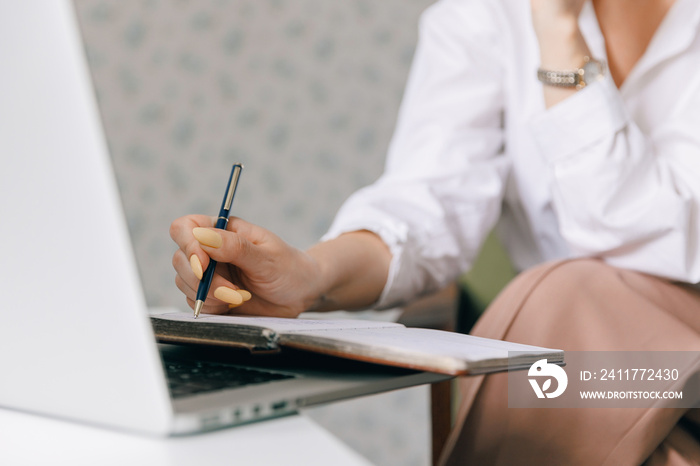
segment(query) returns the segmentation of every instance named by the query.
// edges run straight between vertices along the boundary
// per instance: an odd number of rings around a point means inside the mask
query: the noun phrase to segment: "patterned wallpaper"
[[[167,230],[172,220],[187,213],[217,214],[231,163],[241,161],[245,167],[234,208],[234,214],[270,229],[292,244],[305,249],[324,233],[341,202],[352,192],[380,175],[415,44],[418,16],[431,0],[130,0],[75,0],[106,130],[149,304],[185,307],[185,303],[174,284],[170,259],[173,249]]]
[[[356,189],[374,180],[381,172],[415,45],[418,16],[434,0],[75,0],[102,115],[149,305],[185,307],[184,299],[174,285],[174,273],[170,264],[174,246],[167,233],[172,220],[187,213],[217,214],[231,164],[242,161],[245,165],[233,213],[270,229],[295,246],[305,248],[322,236],[343,200]],[[430,464],[426,386],[310,409],[308,414],[376,464],[409,466]]]

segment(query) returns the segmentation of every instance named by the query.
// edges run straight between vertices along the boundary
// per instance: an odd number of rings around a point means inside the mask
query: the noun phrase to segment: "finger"
[[[192,289],[187,283],[180,275],[176,275],[175,279],[175,283],[178,289],[184,294],[186,298],[194,300],[196,296],[196,290]]]
[[[233,298],[234,301],[239,302],[239,304],[234,304],[223,301],[215,297],[206,300],[202,312],[216,314],[221,314],[229,312],[232,309],[237,308],[245,304],[245,302],[250,300],[252,296],[248,291],[238,289],[240,290],[235,290],[243,299]],[[186,296],[187,301],[191,308],[194,308],[195,302],[195,294],[192,293],[188,296]],[[213,292],[217,293],[217,289]]]
[[[172,264],[177,274],[190,289],[195,290],[197,289],[201,276],[201,269],[199,277],[191,265],[192,260],[188,261],[186,255],[182,250],[178,249],[173,255]]]
[[[203,215],[188,215],[179,218],[172,222],[169,232],[172,239],[180,246],[192,240],[190,234],[192,229],[196,227],[213,227],[214,222],[212,217]]]
[[[175,275],[176,286],[189,298],[194,300],[201,282],[192,271],[183,251],[179,250],[174,255],[173,260],[173,264],[178,273]],[[215,273],[207,296],[206,301],[214,304],[220,306],[224,304],[241,304],[244,300],[244,296],[236,291],[238,287],[232,284],[219,275]]]
[[[189,215],[176,220],[171,224],[170,231],[170,236],[175,242],[185,255],[196,275],[201,278],[200,268],[202,272],[206,269],[209,263],[209,257],[202,249],[199,242],[195,239],[192,233],[194,228],[203,227],[212,227],[214,223],[213,217],[202,215]]]
[[[220,230],[215,228],[208,228],[198,227],[193,229],[192,235],[197,240],[202,251],[207,255],[216,261],[233,265],[241,269],[253,269],[266,261],[261,255],[258,246],[242,234],[238,232]]]
[[[202,275],[204,266],[199,258],[200,252],[204,253],[205,263],[209,265],[209,257],[201,246],[217,249],[222,242],[219,230],[212,228],[201,228],[211,226],[215,220],[211,217],[193,215],[177,219],[171,226],[170,235],[180,247],[173,255],[173,266],[177,272],[176,285],[185,295],[188,301],[194,303]],[[250,299],[252,295],[246,291],[239,292],[239,287],[227,280],[218,273],[214,275],[206,300],[204,308],[212,312],[220,313],[226,311],[229,306],[237,306]],[[238,219],[237,224],[242,230],[252,234],[254,229],[258,227]],[[194,235],[198,230],[199,238]]]
[[[243,302],[249,301],[252,297],[252,295],[249,291],[241,289],[237,289],[238,293],[242,296]]]
[[[259,244],[265,241],[271,234],[270,232],[256,225],[246,221],[238,217],[231,216],[227,225],[227,230],[241,235],[254,244]]]
[[[240,290],[237,286],[230,284],[227,280],[218,279],[213,281],[213,286],[211,287],[205,300],[205,309],[215,309],[215,312],[220,313],[232,308],[239,306],[250,300],[252,296],[250,292],[244,290]],[[196,293],[181,283],[188,299],[193,302],[196,300]]]
[[[215,297],[210,289],[210,294],[204,302],[204,306],[202,308],[202,312],[209,314],[222,314],[227,313],[231,304]],[[188,305],[193,309],[195,303],[197,292],[189,287],[182,279],[179,275],[175,277],[175,283],[180,291],[184,293]],[[228,290],[229,293],[237,293],[229,288],[220,287],[214,290],[214,293],[225,299],[228,298],[225,290],[223,293],[217,290],[221,289]],[[240,298],[238,301],[242,301]]]
[[[233,301],[228,304],[228,309],[230,310],[239,307],[252,298],[252,294],[249,291],[241,289],[237,289],[236,291],[240,297],[241,297],[240,302],[237,302]]]
[[[238,285],[233,283],[223,276],[220,272],[228,270],[224,264],[218,264],[217,269],[212,278],[206,298],[206,300],[216,305],[225,304],[232,304],[239,305],[251,298],[250,292],[246,291],[242,291]],[[183,282],[183,288],[191,290],[195,292],[195,294],[189,293],[190,298],[195,296],[197,291],[201,285],[201,282],[187,266],[179,264],[178,266],[184,269],[182,273],[178,275]],[[184,262],[184,253],[180,252],[178,262]]]

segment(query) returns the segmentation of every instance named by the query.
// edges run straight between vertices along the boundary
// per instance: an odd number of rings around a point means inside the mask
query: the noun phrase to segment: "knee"
[[[506,305],[514,305],[517,309],[513,311],[513,320],[508,331],[508,336],[524,343],[565,347],[569,337],[576,340],[576,329],[588,328],[591,322],[602,322],[608,319],[610,308],[606,303],[608,297],[619,289],[620,282],[617,269],[595,259],[576,259],[540,265],[519,275],[520,285],[514,281],[514,287],[504,290]]]

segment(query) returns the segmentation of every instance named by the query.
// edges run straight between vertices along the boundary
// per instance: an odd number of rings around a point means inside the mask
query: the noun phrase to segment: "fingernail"
[[[236,308],[240,306],[240,304],[229,304],[228,307],[229,310]]]
[[[249,300],[252,298],[252,294],[249,291],[240,289],[238,290],[236,290],[238,294],[240,294],[244,302]]]
[[[214,231],[210,229],[197,227],[193,229],[193,234],[198,241],[202,244],[214,248],[218,248],[222,245],[223,241],[221,235]]]
[[[203,273],[202,265],[197,255],[193,254],[190,258],[190,265],[192,270],[196,277],[200,280],[202,279]]]
[[[237,305],[242,303],[243,299],[241,295],[234,289],[222,286],[215,289],[214,296],[218,299],[227,303]]]

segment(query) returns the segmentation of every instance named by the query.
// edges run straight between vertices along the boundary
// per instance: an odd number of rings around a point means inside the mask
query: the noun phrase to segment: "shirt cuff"
[[[362,218],[356,218],[352,215],[342,215],[342,210],[327,233],[320,240],[326,241],[336,238],[345,233],[362,230],[370,231],[378,235],[388,247],[392,256],[386,284],[378,300],[368,307],[374,309],[390,309],[400,304],[409,296],[407,286],[403,284],[407,279],[411,282],[411,277],[403,277],[411,267],[406,267],[406,262],[411,262],[407,252],[411,249],[406,247],[409,239],[408,234],[408,226],[399,221],[388,218],[384,214],[372,215],[367,208],[362,209]]]
[[[552,163],[577,154],[606,137],[610,137],[627,125],[628,119],[620,93],[608,72],[604,79],[595,82],[535,117],[530,126],[535,139],[544,156]]]

